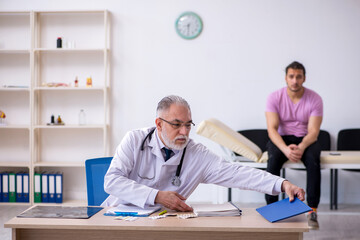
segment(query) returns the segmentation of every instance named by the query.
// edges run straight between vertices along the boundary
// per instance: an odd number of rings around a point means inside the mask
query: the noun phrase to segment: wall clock
[[[196,13],[192,12],[185,12],[178,17],[175,23],[176,32],[177,32],[179,36],[185,39],[193,39],[199,36],[202,31],[203,27],[203,24],[201,19]]]

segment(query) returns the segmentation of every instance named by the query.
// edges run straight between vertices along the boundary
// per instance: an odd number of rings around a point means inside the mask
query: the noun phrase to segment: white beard
[[[166,146],[174,150],[183,150],[186,146],[188,143],[189,139],[188,137],[183,135],[175,137],[175,139],[171,141],[168,137],[166,132],[165,127],[162,132],[161,130],[161,135],[164,142]],[[186,139],[185,143],[180,145],[178,144],[176,144],[176,140],[178,140],[179,139]]]

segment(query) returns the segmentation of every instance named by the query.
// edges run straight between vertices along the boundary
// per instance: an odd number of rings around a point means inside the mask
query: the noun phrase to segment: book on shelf
[[[192,204],[191,207],[193,208],[193,212],[199,217],[203,217],[222,216],[239,216],[243,213],[242,212],[236,205],[231,202],[225,202],[227,203],[219,204]]]

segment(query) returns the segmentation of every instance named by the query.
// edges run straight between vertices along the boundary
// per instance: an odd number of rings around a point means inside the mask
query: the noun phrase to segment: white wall
[[[360,102],[358,69],[360,65],[360,0],[319,0],[315,1],[263,0],[252,1],[220,0],[91,0],[67,0],[57,1],[35,0],[1,0],[0,11],[11,10],[41,10],[108,9],[112,14],[111,59],[112,101],[111,124],[111,150],[113,152],[127,130],[153,125],[156,105],[163,96],[170,94],[178,94],[187,99],[192,107],[193,119],[195,123],[211,117],[219,119],[234,129],[265,128],[264,108],[267,95],[272,91],[284,86],[284,69],[293,59],[303,63],[307,69],[307,80],[305,86],[315,90],[324,98],[324,118],[322,129],[328,130],[332,137],[332,146],[335,150],[336,134],[342,128],[360,127],[360,113],[358,105]],[[198,13],[203,20],[204,28],[202,34],[196,40],[183,40],[175,32],[174,25],[176,18],[183,12],[189,10]],[[351,189],[358,189],[357,183],[360,179],[360,173],[340,172],[339,187],[339,203],[360,203],[360,193]],[[211,186],[201,186],[190,199],[194,201],[222,201],[226,199],[225,189]],[[234,194],[235,201],[254,202],[264,202],[262,194],[236,190]],[[322,203],[329,202],[329,172],[322,170]],[[303,172],[294,171],[288,173],[289,179],[298,184],[305,187],[305,176]],[[220,148],[215,144],[199,136],[193,131],[191,135],[196,141],[204,143],[216,152],[221,153]]]

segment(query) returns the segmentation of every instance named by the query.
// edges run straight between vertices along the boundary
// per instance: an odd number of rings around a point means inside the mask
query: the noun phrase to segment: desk
[[[205,239],[209,240],[216,239],[277,239],[275,240],[303,239],[303,232],[309,231],[307,222],[304,214],[285,220],[275,223],[271,223],[266,220],[253,209],[243,209],[243,215],[236,217],[203,217],[188,219],[179,219],[175,217],[170,217],[155,220],[147,218],[141,218],[132,222],[121,220],[115,220],[114,217],[104,216],[105,209],[104,209],[89,219],[73,219],[23,218],[14,218],[5,223],[5,228],[12,228],[12,240],[28,240],[32,239],[41,240],[68,240],[73,239],[80,240],[107,239],[105,240],[120,239],[145,239],[164,240]]]

